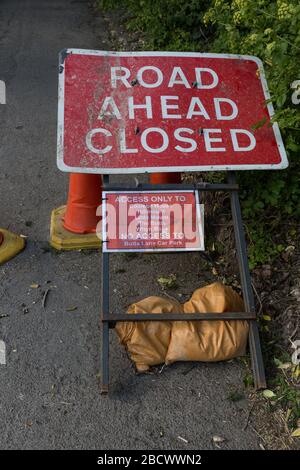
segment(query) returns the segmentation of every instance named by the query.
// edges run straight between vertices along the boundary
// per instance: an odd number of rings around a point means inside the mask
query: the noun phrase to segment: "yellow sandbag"
[[[187,321],[174,322],[172,327],[171,338],[166,358],[166,365],[176,361],[209,361],[207,362],[226,360],[243,355],[245,354],[248,332],[248,322],[240,320],[230,321]],[[205,287],[197,289],[193,294],[189,301],[184,304],[183,307],[185,313],[195,313],[237,311],[244,311],[244,305],[240,296],[232,289],[219,283],[214,283]]]
[[[152,366],[164,363],[170,340],[171,330],[172,325],[171,322],[161,321],[148,321],[146,322],[117,322],[116,329],[118,335],[121,343],[125,346],[129,353],[131,358],[139,372],[145,372]],[[131,305],[126,313],[131,314],[137,314],[150,313],[154,314],[169,313],[183,313],[182,305],[174,300],[152,296]]]

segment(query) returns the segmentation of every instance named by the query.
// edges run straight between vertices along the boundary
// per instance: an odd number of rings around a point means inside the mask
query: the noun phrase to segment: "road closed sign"
[[[265,169],[284,169],[288,164],[278,125],[270,122],[273,110],[261,61],[257,57],[219,54],[160,52],[110,52],[70,49],[61,51],[59,73],[58,154],[58,166],[62,171],[86,173],[135,173],[154,172]]]

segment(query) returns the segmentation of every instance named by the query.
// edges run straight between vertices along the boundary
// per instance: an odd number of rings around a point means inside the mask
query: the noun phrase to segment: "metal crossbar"
[[[106,321],[113,322],[120,321],[125,322],[132,321],[130,322],[151,321],[191,321],[195,320],[199,321],[212,320],[252,320],[256,318],[253,313],[239,312],[227,312],[217,313],[193,313],[189,314],[185,313],[147,314],[111,314],[106,317],[102,317]]]
[[[265,373],[255,309],[255,305],[247,256],[246,244],[238,193],[239,187],[236,182],[235,172],[228,172],[227,183],[221,184],[200,183],[192,184],[165,184],[161,185],[139,184],[133,186],[109,183],[109,175],[103,175],[103,185],[105,190],[118,191],[123,190],[127,191],[170,190],[221,191],[230,192],[231,208],[237,256],[244,302],[246,312],[218,312],[187,314],[182,313],[162,314],[126,314],[110,313],[109,300],[109,252],[102,252],[102,313],[101,317],[102,325],[102,360],[101,393],[107,394],[109,389],[109,329],[114,328],[117,321],[127,322],[154,321],[207,321],[249,320],[249,342],[251,359],[255,388],[259,389],[266,388]]]

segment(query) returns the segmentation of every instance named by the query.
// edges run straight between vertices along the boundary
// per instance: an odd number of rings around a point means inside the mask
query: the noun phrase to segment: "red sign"
[[[110,52],[69,49],[62,52],[60,58],[58,130],[58,166],[62,171],[96,173],[130,173],[176,171],[199,171],[237,169],[272,169],[285,168],[288,163],[277,123],[270,125],[270,118],[273,114],[272,104],[266,101],[270,98],[261,61],[257,57],[217,54],[150,52]]]
[[[204,250],[203,217],[199,203],[198,194],[193,191],[165,191],[131,192],[119,191],[117,192],[103,192],[102,216],[102,233],[103,251],[109,252],[130,251],[189,251]]]

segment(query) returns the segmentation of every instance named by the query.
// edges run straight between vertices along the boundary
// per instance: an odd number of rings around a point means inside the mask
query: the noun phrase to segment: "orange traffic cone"
[[[96,214],[97,209],[101,202],[102,181],[101,175],[95,174],[70,173],[70,178],[68,200],[66,205],[53,210],[51,218],[50,243],[54,248],[61,250],[83,249],[100,248],[101,242],[96,233],[96,227],[100,219]]]
[[[181,173],[154,173],[150,175],[150,183],[153,184],[176,184],[181,183]]]
[[[70,175],[69,192],[66,211],[64,217],[64,228],[74,233],[84,234],[96,232],[96,226],[101,217],[96,215],[97,208],[101,203],[101,198],[102,182],[101,175],[95,174],[87,174],[71,173]]]

